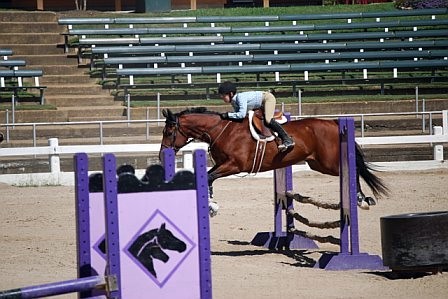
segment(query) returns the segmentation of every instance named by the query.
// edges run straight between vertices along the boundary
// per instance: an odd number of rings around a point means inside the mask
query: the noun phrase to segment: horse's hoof
[[[219,209],[219,205],[217,203],[213,201],[209,201],[209,213],[210,217],[213,217],[217,215]]]
[[[366,201],[362,200],[363,201],[358,201],[358,207],[359,207],[364,210],[369,210],[370,206],[369,205]]]
[[[376,202],[374,198],[370,197],[366,197],[365,200],[369,206],[377,205],[376,204]]]

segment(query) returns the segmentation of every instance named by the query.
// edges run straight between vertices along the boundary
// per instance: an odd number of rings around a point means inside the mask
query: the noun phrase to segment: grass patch
[[[381,3],[365,5],[361,5],[357,4],[353,5],[336,5],[296,6],[274,7],[262,8],[264,7],[253,7],[247,8],[243,7],[229,8],[203,8],[195,10],[173,10],[169,12],[129,13],[104,12],[94,11],[89,11],[84,12],[85,16],[116,17],[178,17],[201,16],[217,16],[260,15],[274,15],[297,14],[339,13],[350,12],[390,11],[396,9],[391,1],[387,3]],[[60,13],[60,17],[64,17],[68,15],[64,12]],[[80,11],[75,13],[80,16],[84,13]]]

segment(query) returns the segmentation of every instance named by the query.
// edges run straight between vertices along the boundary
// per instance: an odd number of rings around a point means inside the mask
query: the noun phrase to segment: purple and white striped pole
[[[88,277],[65,281],[46,284],[32,286],[9,290],[4,291],[0,292],[0,299],[14,299],[37,298],[56,295],[76,292],[80,292],[90,290],[97,288],[105,288],[105,281],[104,277],[96,276]]]

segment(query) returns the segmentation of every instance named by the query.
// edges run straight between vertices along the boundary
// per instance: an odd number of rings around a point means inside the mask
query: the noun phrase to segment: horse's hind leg
[[[361,188],[360,181],[359,177],[360,177],[358,169],[357,170],[356,176],[357,188],[357,197],[358,205],[361,209],[365,209],[367,210],[372,205],[376,205],[376,204],[375,200],[371,197],[366,197]],[[339,175],[339,165],[335,164],[331,165],[331,167],[327,166],[327,167],[322,166],[322,164],[317,161],[313,160],[307,160],[307,162],[311,169],[324,174],[335,175]]]
[[[362,190],[361,187],[360,180],[360,176],[358,170],[357,171],[356,179],[357,183],[357,201],[358,205],[361,209],[365,209],[368,210],[370,206],[375,205],[376,205],[376,202],[374,198],[366,196],[365,195]]]

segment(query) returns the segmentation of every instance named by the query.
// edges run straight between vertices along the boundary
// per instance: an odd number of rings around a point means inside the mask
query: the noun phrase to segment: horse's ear
[[[166,223],[162,223],[159,230],[163,230],[161,229],[166,230],[165,226],[166,228]]]
[[[164,109],[162,112],[166,119],[170,120],[174,120],[175,118],[175,117],[173,113],[170,109]]]

